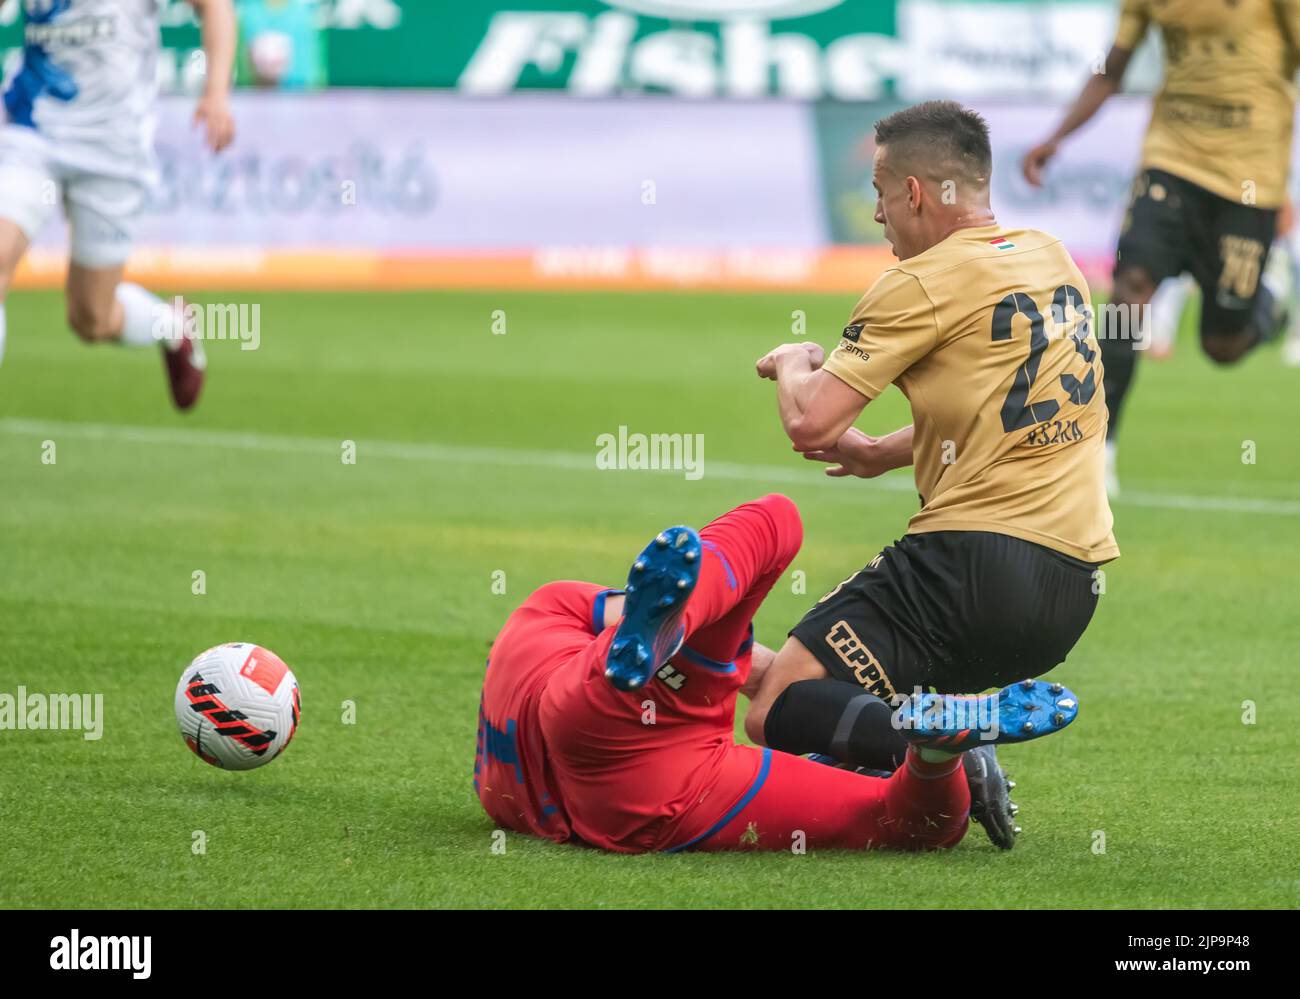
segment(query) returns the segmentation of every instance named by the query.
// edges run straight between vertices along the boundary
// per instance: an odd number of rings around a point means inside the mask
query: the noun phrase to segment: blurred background
[[[1143,50],[1127,77],[1131,98],[1116,100],[1058,157],[1044,190],[1030,190],[1018,176],[1018,155],[1048,130],[1112,40],[1118,5],[1112,0],[538,0],[239,0],[237,143],[219,159],[205,154],[188,122],[204,71],[197,24],[187,3],[167,3],[160,73],[165,94],[157,136],[163,173],[132,261],[133,276],[147,285],[231,288],[786,288],[842,292],[862,290],[889,259],[876,224],[869,178],[874,120],[903,104],[934,97],[958,98],[988,115],[995,145],[994,205],[1004,223],[1032,225],[1062,235],[1089,277],[1104,284],[1145,121],[1147,93],[1158,80],[1159,53]],[[21,270],[18,287],[58,285],[66,259],[61,221],[43,235]],[[0,51],[11,73],[21,52],[20,2],[0,6]]]

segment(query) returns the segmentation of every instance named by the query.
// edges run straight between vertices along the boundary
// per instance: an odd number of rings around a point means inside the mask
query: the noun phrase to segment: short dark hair
[[[933,100],[914,105],[880,119],[874,127],[877,145],[892,145],[906,150],[904,162],[912,166],[924,165],[932,177],[944,177],[957,172],[969,180],[977,179],[986,184],[991,174],[992,158],[988,124],[981,115],[951,100]]]

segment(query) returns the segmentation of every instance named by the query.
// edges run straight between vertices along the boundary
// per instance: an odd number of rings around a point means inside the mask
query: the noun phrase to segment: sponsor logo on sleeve
[[[871,356],[869,352],[863,349],[858,345],[847,340],[841,340],[839,347],[846,353],[854,355],[864,362],[869,360]]]

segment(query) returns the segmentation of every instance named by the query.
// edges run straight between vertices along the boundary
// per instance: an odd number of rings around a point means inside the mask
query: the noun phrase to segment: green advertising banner
[[[238,79],[245,86],[435,87],[475,96],[496,96],[539,88],[584,97],[660,94],[697,98],[763,98],[856,101],[955,95],[1034,97],[1070,93],[1109,40],[1117,8],[1112,0],[671,0],[236,0],[242,26]],[[193,57],[200,38],[193,11],[183,0],[169,0],[163,13],[163,85],[171,91],[192,91],[201,81],[202,60]],[[11,72],[22,46],[21,0],[0,3],[0,47]]]
[[[319,35],[326,69],[311,80],[342,86],[439,87],[477,95],[497,95],[521,89],[554,89],[585,96],[651,93],[703,96],[871,99],[887,90],[897,54],[894,33],[896,4],[891,0],[514,0],[466,3],[446,0],[245,0],[236,4],[245,26],[262,21],[265,7],[305,10]],[[192,58],[200,37],[191,8],[181,0],[171,0],[164,13],[164,85],[171,90],[192,90],[202,61]],[[9,64],[22,46],[21,1],[7,0],[0,8],[0,48]],[[241,38],[240,83],[255,84],[247,54],[249,38]],[[301,25],[274,32],[287,44],[303,42]]]
[[[748,98],[770,96],[809,99],[865,100],[887,92],[899,55],[895,32],[896,3],[835,0],[574,0],[567,2],[523,0],[503,5],[445,5],[441,31],[427,37],[426,56],[457,69],[453,85],[467,94],[496,95],[524,87],[559,88],[579,96],[606,96],[624,93],[669,93],[682,96]]]

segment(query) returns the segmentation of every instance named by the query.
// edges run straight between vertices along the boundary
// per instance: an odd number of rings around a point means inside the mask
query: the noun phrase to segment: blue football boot
[[[608,654],[605,675],[617,689],[628,691],[642,687],[658,669],[676,654],[684,640],[684,631],[679,622],[699,577],[702,549],[698,534],[690,527],[676,526],[661,532],[643,551],[631,567],[625,589],[623,614]]]
[[[894,722],[906,739],[914,745],[955,752],[971,749],[981,745],[1020,743],[1058,732],[1074,720],[1078,712],[1078,698],[1070,691],[1058,683],[1027,679],[993,693],[974,697],[925,693],[909,698],[896,712]]]

